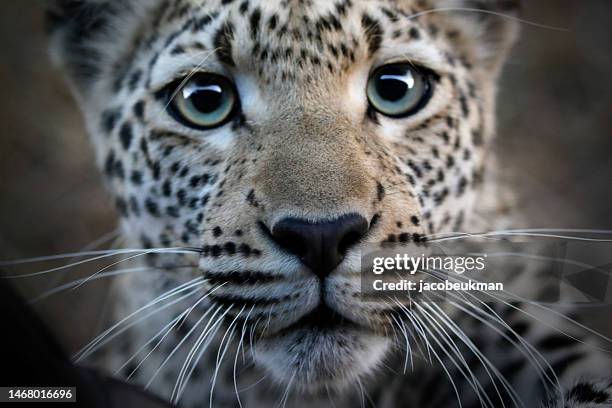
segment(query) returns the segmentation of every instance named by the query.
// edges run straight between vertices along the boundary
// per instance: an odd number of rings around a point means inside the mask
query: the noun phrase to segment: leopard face
[[[201,251],[191,274],[207,277],[211,305],[227,307],[229,320],[237,315],[258,328],[252,352],[255,362],[278,379],[308,389],[344,385],[377,368],[392,345],[386,304],[360,300],[359,259],[362,245],[389,242],[422,242],[428,234],[469,229],[471,217],[476,210],[493,130],[495,81],[517,29],[511,21],[492,15],[456,11],[460,6],[509,13],[514,12],[513,1],[266,0],[134,0],[79,2],[59,1],[50,13],[52,45],[56,61],[66,72],[85,117],[102,172],[119,208],[123,234],[132,245],[151,247],[196,247]]]

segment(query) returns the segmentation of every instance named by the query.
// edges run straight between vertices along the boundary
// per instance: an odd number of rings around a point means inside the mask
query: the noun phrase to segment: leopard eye
[[[383,66],[377,69],[369,78],[366,91],[369,102],[372,108],[384,115],[395,118],[408,116],[415,113],[425,106],[431,95],[431,84],[428,76],[423,70],[419,70],[409,63],[397,63]]]
[[[233,84],[226,78],[220,75],[203,73],[194,75],[186,81],[182,81],[176,86],[169,90],[171,99],[169,106],[171,113],[175,119],[187,126],[198,129],[208,129],[220,126],[232,117],[237,103],[237,96]]]

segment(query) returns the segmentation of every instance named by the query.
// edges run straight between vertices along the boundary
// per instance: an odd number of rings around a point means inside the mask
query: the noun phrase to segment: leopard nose
[[[367,233],[369,226],[367,220],[359,214],[346,214],[334,220],[313,223],[307,220],[295,218],[286,218],[279,221],[272,227],[271,234],[276,243],[285,250],[299,257],[303,263],[316,275],[322,280],[342,262],[347,251],[358,242]]]

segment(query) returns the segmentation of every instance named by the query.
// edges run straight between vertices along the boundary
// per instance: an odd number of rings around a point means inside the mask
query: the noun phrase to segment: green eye
[[[208,129],[220,126],[232,117],[237,103],[237,96],[233,84],[225,77],[213,74],[195,74],[187,82],[181,81],[177,87],[171,87],[170,111],[177,120],[187,126],[198,129]]]
[[[418,70],[410,64],[406,63],[398,63],[383,66],[377,69],[370,77],[368,81],[366,93],[370,104],[375,110],[387,116],[394,117],[404,117],[413,114],[425,106],[431,95],[431,85],[428,75]]]

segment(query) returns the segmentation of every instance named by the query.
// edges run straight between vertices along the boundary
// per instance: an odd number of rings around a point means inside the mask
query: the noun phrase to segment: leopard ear
[[[80,91],[94,81],[99,74],[104,63],[102,52],[99,46],[99,40],[109,35],[111,19],[117,14],[118,0],[50,0],[46,12],[46,25],[50,46],[51,57],[54,63],[67,74],[71,83]]]
[[[458,29],[463,35],[462,39],[468,44],[458,44],[459,47],[469,48],[470,53],[479,66],[495,75],[499,73],[509,51],[516,40],[519,30],[520,0],[434,0],[435,7],[447,11],[441,11],[456,23]]]

